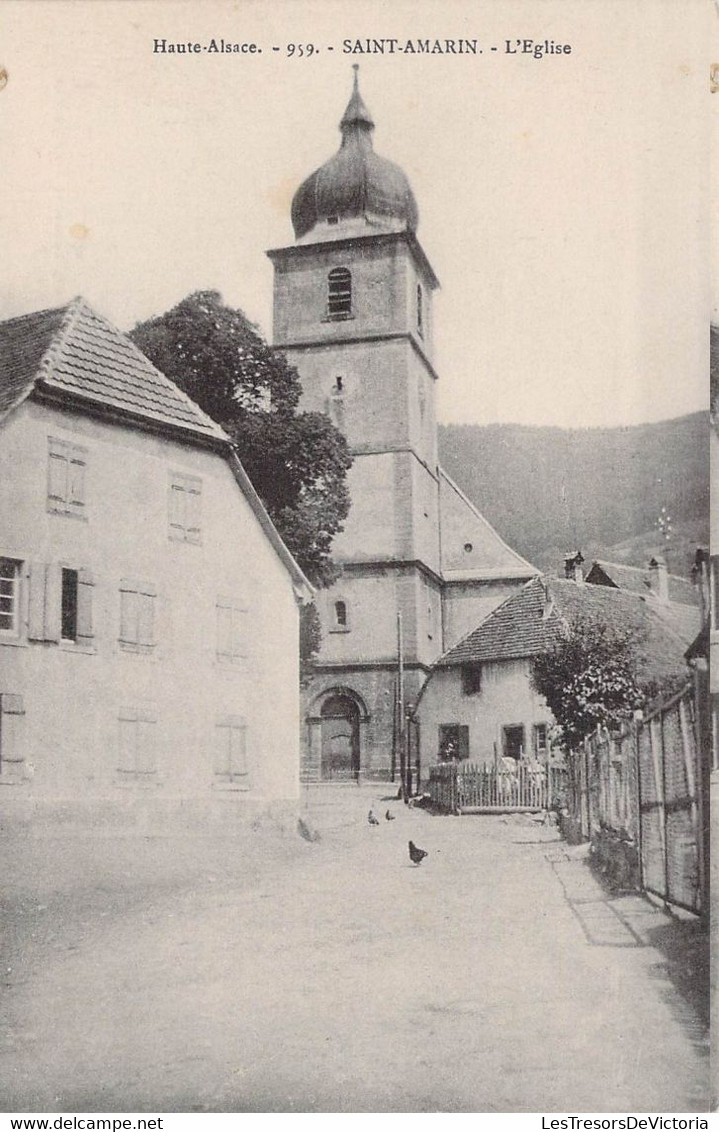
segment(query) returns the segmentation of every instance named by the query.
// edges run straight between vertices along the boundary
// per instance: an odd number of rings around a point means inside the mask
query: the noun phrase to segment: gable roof
[[[649,569],[599,560],[595,560],[586,576],[585,581],[590,584],[605,585],[644,595],[653,593]],[[669,601],[694,607],[699,605],[699,599],[696,588],[689,579],[673,574],[667,574],[668,583]]]
[[[0,416],[4,416],[33,393],[50,395],[75,402],[80,401],[139,419],[225,442],[229,439],[221,428],[172,382],[154,366],[127,337],[89,307],[82,298],[77,298],[64,307],[38,312],[0,323]]]
[[[648,601],[642,596],[607,587],[588,585],[560,579],[535,578],[513,594],[487,617],[479,626],[439,659],[434,666],[444,668],[469,663],[482,663],[531,657],[553,646],[566,630],[566,623],[580,617],[604,623],[612,627],[636,632],[640,639],[639,669],[643,679],[658,679],[685,673],[684,653],[698,629],[698,610],[693,631],[686,625],[680,630],[661,616],[657,603]]]

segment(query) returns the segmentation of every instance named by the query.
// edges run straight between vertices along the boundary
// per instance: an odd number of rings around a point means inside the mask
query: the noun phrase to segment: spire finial
[[[359,93],[358,78],[359,64],[355,62],[352,66],[353,72],[353,87],[351,97],[340,124],[340,128],[344,131],[347,126],[363,126],[367,129],[371,130],[375,127],[372,118]]]

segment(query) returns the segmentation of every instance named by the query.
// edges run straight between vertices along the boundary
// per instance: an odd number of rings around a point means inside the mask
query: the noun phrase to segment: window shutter
[[[21,774],[24,757],[24,746],[22,741],[24,708],[22,695],[3,693],[0,697],[0,771],[14,779]]]
[[[119,713],[118,726],[118,770],[127,773],[132,773],[135,768],[136,734],[137,728],[137,712],[133,709],[121,708]]]
[[[213,772],[215,776],[221,777],[225,777],[229,776],[231,765],[231,728],[223,724],[218,724],[215,728],[215,739],[213,763]]]
[[[30,564],[29,579],[29,605],[28,628],[28,638],[32,640],[45,640],[45,605],[46,567],[44,563],[34,562]]]
[[[136,737],[136,753],[135,768],[138,774],[151,774],[156,772],[156,727],[157,717],[153,711],[145,710],[139,710],[138,715]]]
[[[469,755],[469,725],[460,725],[458,728],[458,744],[459,750],[458,752],[460,760],[468,759]]]
[[[44,640],[58,642],[61,635],[62,594],[62,570],[57,564],[49,564],[46,568],[45,603],[44,610]]]
[[[228,658],[232,656],[232,609],[230,604],[220,599],[217,603],[216,609],[217,623],[217,656],[221,658]]]
[[[229,728],[230,740],[230,771],[232,779],[239,777],[246,779],[248,774],[246,740],[246,724],[238,723]]]
[[[140,592],[139,596],[138,619],[138,634],[137,643],[150,648],[155,644],[154,610],[155,598],[155,593]]]
[[[170,486],[169,503],[169,523],[171,531],[184,538],[185,521],[184,523],[184,493],[182,487],[179,483],[172,483]]]
[[[68,481],[67,492],[67,500],[73,507],[82,508],[85,502],[85,463],[83,459],[77,455],[73,455],[68,461],[67,470],[67,477]]]
[[[64,455],[56,451],[51,450],[49,454],[48,495],[51,500],[65,503],[68,497],[68,461]]]
[[[246,646],[247,636],[247,610],[235,608],[232,612],[232,639],[231,644],[232,652],[232,656],[236,658],[242,658],[246,656],[247,650]]]
[[[138,644],[139,611],[139,596],[133,583],[121,582],[120,595],[120,641],[127,644]]]
[[[92,573],[86,569],[80,569],[78,573],[77,638],[79,644],[89,644],[94,639],[93,614],[93,597],[94,581]]]
[[[186,496],[185,500],[186,508],[185,518],[186,522],[186,536],[188,541],[199,542],[201,527],[201,487],[199,483],[190,481],[186,487]]]

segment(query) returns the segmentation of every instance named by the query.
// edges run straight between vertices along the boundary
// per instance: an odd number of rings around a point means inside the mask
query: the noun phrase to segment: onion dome
[[[300,239],[321,222],[338,222],[352,218],[365,218],[373,227],[392,231],[416,229],[418,222],[418,208],[407,177],[397,165],[375,153],[372,143],[373,120],[359,93],[357,73],[358,68],[355,64],[353,93],[340,123],[342,141],[338,152],[305,180],[294,195],[291,213],[296,239]]]

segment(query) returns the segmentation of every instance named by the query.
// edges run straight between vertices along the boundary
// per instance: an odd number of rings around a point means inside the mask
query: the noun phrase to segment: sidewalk
[[[323,837],[312,844],[287,831],[259,830],[252,839],[183,842],[179,869],[170,840],[118,841],[103,889],[101,864],[69,900],[43,895],[44,913],[32,906],[32,862],[24,858],[25,880],[16,882],[15,902],[30,911],[35,938],[23,952],[21,915],[15,914],[15,944],[26,957],[8,964],[6,1000],[10,1020],[0,1061],[6,1110],[109,1111],[427,1111],[666,1112],[707,1111],[707,1033],[691,1001],[696,979],[674,980],[668,936],[679,938],[668,916],[639,897],[608,900],[579,856],[550,829],[523,818],[438,818],[388,799],[391,788],[312,788],[303,799],[305,818]],[[76,838],[57,884],[71,886],[92,846]],[[413,867],[406,854],[409,837],[430,852],[421,867]],[[377,828],[366,823],[370,804],[382,821]],[[388,806],[397,820],[383,820]]]

